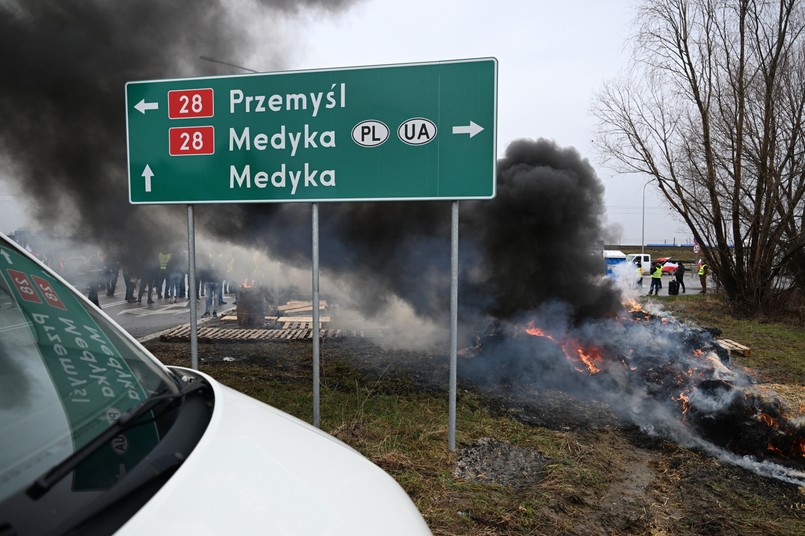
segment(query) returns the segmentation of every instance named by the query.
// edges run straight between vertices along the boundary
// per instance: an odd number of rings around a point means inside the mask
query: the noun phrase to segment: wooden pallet
[[[252,341],[275,340],[304,340],[313,338],[313,329],[301,327],[284,329],[253,329],[202,327],[197,330],[197,337],[200,342],[239,341],[245,342]],[[160,340],[167,342],[174,342],[189,341],[191,332],[189,325],[181,325],[161,335]],[[366,337],[367,333],[363,330],[325,329],[320,329],[320,335],[321,339],[331,339],[347,337]]]
[[[743,345],[729,339],[719,339],[715,342],[730,352],[731,355],[739,355],[743,357],[749,357],[751,350],[749,347]]]
[[[313,322],[312,317],[287,317],[265,316],[265,323],[271,325],[282,325],[282,329],[312,329]],[[228,315],[219,317],[219,321],[224,324],[237,323],[238,319],[237,316]],[[320,316],[320,327],[326,327],[331,321],[331,317],[326,315]]]
[[[312,301],[290,301],[285,304],[278,307],[277,310],[285,316],[302,313],[312,313],[313,306]],[[320,300],[319,305],[320,311],[325,311],[327,308],[327,304],[326,300]]]

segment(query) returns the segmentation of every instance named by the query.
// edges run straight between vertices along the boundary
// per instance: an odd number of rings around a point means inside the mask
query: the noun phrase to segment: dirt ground
[[[577,461],[579,476],[546,482],[544,466],[556,462],[538,450],[520,447],[496,438],[480,437],[458,446],[452,473],[457,480],[480,483],[477,493],[486,493],[483,486],[503,487],[517,500],[527,501],[538,493],[545,499],[527,513],[513,512],[510,520],[492,519],[461,512],[455,523],[425,516],[435,535],[545,534],[602,535],[608,534],[661,535],[705,534],[765,535],[805,534],[805,488],[768,478],[722,462],[702,452],[679,447],[671,441],[647,435],[634,426],[620,421],[601,402],[578,400],[560,391],[535,390],[527,386],[512,386],[503,392],[461,383],[460,392],[473,389],[491,414],[523,423],[535,430],[560,431],[569,451]],[[413,392],[446,395],[448,374],[446,357],[400,351],[386,351],[364,338],[322,341],[323,377],[332,384],[340,373],[370,383],[383,375],[379,387],[402,395]],[[268,342],[252,343],[201,343],[199,368],[235,388],[255,396],[253,381],[310,382],[311,342]],[[153,341],[145,345],[166,364],[189,366],[189,344]],[[593,485],[585,485],[585,468],[603,476]],[[263,381],[252,373],[255,365],[266,372]],[[395,466],[374,460],[395,477]],[[453,510],[460,511],[460,497]]]

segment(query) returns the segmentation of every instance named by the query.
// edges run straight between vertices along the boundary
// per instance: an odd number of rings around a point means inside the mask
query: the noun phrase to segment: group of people
[[[663,264],[654,260],[649,271],[651,282],[648,295],[658,295],[662,286]],[[699,278],[701,286],[700,293],[704,294],[707,290],[707,277],[709,274],[709,267],[704,259],[700,259],[697,264],[697,274]],[[679,289],[682,293],[686,293],[686,288],[684,278],[687,269],[684,263],[679,262],[673,273],[674,279]],[[635,261],[638,274],[638,285],[642,285],[644,271],[638,257]]]
[[[187,258],[179,248],[172,251],[161,251],[152,262],[133,262],[116,255],[99,252],[89,268],[89,287],[88,298],[99,307],[98,292],[105,290],[107,296],[114,296],[117,289],[119,275],[122,275],[125,286],[125,300],[129,303],[142,303],[144,295],[148,304],[154,304],[154,293],[158,300],[166,299],[168,303],[176,303],[180,300],[189,300],[190,295],[187,287],[189,283]],[[205,311],[203,316],[217,316],[218,306],[228,303],[224,300],[224,292],[229,290],[231,279],[226,279],[232,268],[232,262],[208,252],[197,257],[197,263],[195,291],[196,299],[205,296]]]

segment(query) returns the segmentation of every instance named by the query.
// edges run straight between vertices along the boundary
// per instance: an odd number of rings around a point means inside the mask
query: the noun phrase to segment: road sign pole
[[[312,312],[313,324],[312,328],[313,354],[313,423],[316,428],[320,428],[320,352],[319,337],[320,339],[319,296],[319,220],[318,203],[312,203]]]
[[[188,203],[187,208],[188,230],[188,271],[189,275],[187,292],[190,299],[190,330],[191,352],[191,368],[198,369],[198,348],[197,325],[196,280],[195,245],[194,214],[194,206]]]
[[[448,446],[450,451],[455,451],[456,445],[456,409],[457,387],[457,327],[458,305],[458,237],[459,201],[453,201],[452,206],[451,231],[451,276],[450,299],[450,354],[449,377],[449,413]]]

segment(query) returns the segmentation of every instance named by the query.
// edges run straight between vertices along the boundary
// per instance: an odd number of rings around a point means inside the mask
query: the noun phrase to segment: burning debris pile
[[[528,383],[538,389],[558,389],[584,399],[604,401],[621,420],[638,425],[647,433],[671,439],[684,446],[701,449],[725,461],[747,467],[759,473],[802,485],[805,481],[805,419],[802,406],[789,404],[773,390],[754,383],[751,377],[729,364],[729,356],[708,330],[685,326],[669,317],[659,316],[634,309],[619,316],[571,326],[567,323],[566,308],[554,305],[543,308],[535,315],[518,322],[497,323],[472,346],[463,352],[464,362],[460,367],[466,381],[494,388]]]

